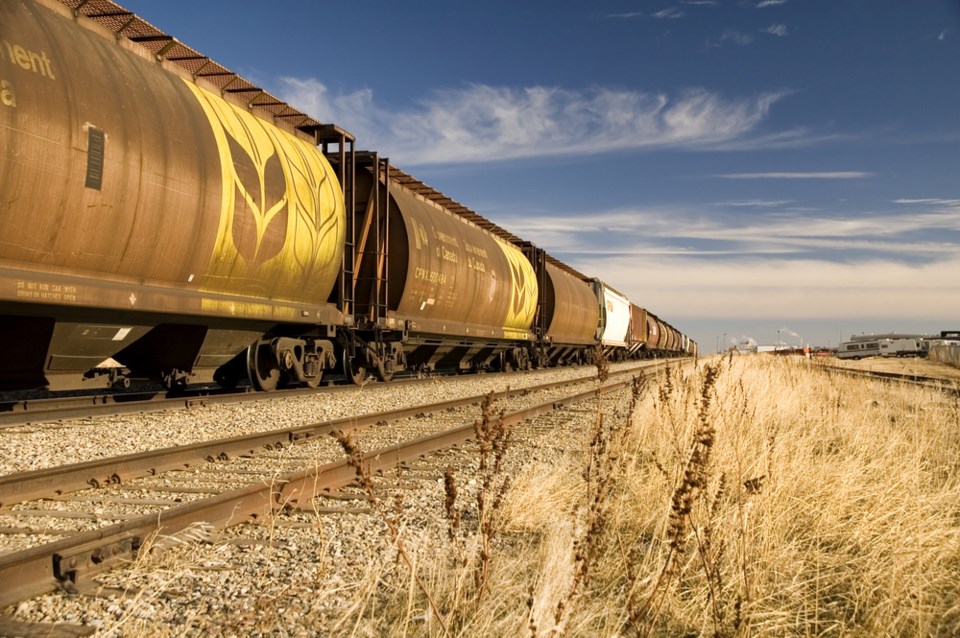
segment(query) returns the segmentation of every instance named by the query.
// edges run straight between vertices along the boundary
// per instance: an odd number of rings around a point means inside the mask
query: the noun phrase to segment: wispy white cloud
[[[791,200],[748,200],[744,201],[721,202],[717,206],[730,207],[755,207],[762,208],[779,207],[793,202]]]
[[[861,179],[874,176],[871,172],[853,171],[834,171],[832,172],[769,172],[722,174],[715,176],[727,179]]]
[[[903,238],[906,233],[936,230],[960,232],[960,203],[949,206],[935,206],[912,213],[891,215],[871,214],[847,218],[789,211],[766,216],[760,221],[740,216],[735,218],[712,214],[707,216],[699,210],[677,207],[604,211],[575,216],[526,214],[509,222],[510,227],[527,234],[545,231],[578,234],[616,230],[641,234],[646,240],[657,240],[669,237],[679,238],[736,241],[741,243],[784,244],[802,245],[809,248],[854,247],[871,247],[900,252],[903,245],[907,251],[935,249],[940,245],[960,255],[960,246],[952,242],[924,242],[911,248]],[[896,239],[881,246],[880,242],[892,237]]]
[[[816,134],[805,128],[800,127],[769,133],[743,136],[725,141],[714,146],[715,150],[732,151],[738,151],[798,148],[830,143],[849,142],[858,139],[856,135],[835,133],[829,134]]]
[[[374,101],[372,91],[364,90],[346,95],[333,95],[317,80],[283,79],[280,96],[322,120],[336,122],[358,136],[366,147],[378,148],[402,165],[481,162],[534,157],[601,153],[629,149],[658,148],[713,148],[752,135],[776,102],[789,93],[772,92],[746,98],[728,98],[700,88],[671,95],[599,88],[583,92],[546,87],[519,89],[474,85],[457,90],[438,91],[420,101],[415,107],[397,111],[380,108]]]
[[[942,41],[946,40],[950,32],[949,28],[944,30],[940,32],[937,39],[940,41]]]
[[[781,37],[784,37],[788,35],[788,31],[786,25],[782,24],[771,24],[771,25],[762,31],[762,32]]]
[[[911,322],[948,325],[960,311],[960,199],[939,197],[899,198],[881,210],[859,212],[856,217],[798,210],[787,200],[748,200],[716,203],[713,207],[678,205],[618,209],[560,217],[518,212],[505,225],[582,272],[602,278],[637,304],[654,310],[683,331],[685,324],[720,317],[723,321],[772,322],[764,343],[773,343],[778,326],[783,340],[790,331],[816,342],[827,337],[810,335],[802,322],[845,321],[863,317],[890,322],[891,328]],[[702,347],[715,336],[709,330],[698,335]],[[745,210],[738,204],[758,205]]]
[[[658,19],[676,19],[686,17],[687,13],[680,7],[669,7],[655,12],[646,13],[639,11],[634,11],[608,14],[606,17],[616,19],[626,19],[642,17],[650,17]],[[681,0],[680,4],[684,5],[699,6],[717,6],[719,3],[715,0]]]
[[[680,8],[674,7],[669,8],[658,11],[652,14],[653,17],[660,19],[675,19],[684,17],[686,14]]]
[[[932,205],[948,207],[960,207],[960,199],[923,198],[917,198],[913,199],[907,198],[901,198],[893,201],[895,203],[905,205]]]
[[[776,209],[789,202],[757,200],[717,204],[718,210],[731,206],[731,211],[705,214],[702,207],[669,206],[612,210],[573,215],[545,215],[532,212],[520,212],[497,221],[548,250],[574,254],[629,253],[634,255],[663,254],[737,255],[834,253],[837,260],[847,260],[854,251],[904,260],[927,260],[933,255],[960,256],[960,244],[954,239],[960,231],[960,200],[932,200],[924,204],[917,202],[911,212],[868,212],[856,217],[843,217],[810,210]],[[741,206],[771,209],[760,215],[738,211]]]
[[[763,8],[785,4],[786,4],[787,0],[763,0],[756,5],[757,8]]]

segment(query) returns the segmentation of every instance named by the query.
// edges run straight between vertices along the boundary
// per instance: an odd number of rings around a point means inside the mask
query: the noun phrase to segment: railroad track
[[[330,383],[319,388],[287,388],[268,393],[258,392],[249,387],[227,390],[214,386],[200,386],[171,391],[158,387],[113,392],[97,391],[55,394],[45,393],[7,393],[0,397],[0,429],[32,423],[187,409],[202,406],[265,400],[281,400],[293,397],[309,396],[320,392],[327,393],[348,392],[357,386],[345,383]],[[433,374],[435,375],[396,377],[390,385],[425,384],[451,375]],[[536,371],[515,371],[495,374],[510,376],[521,376]]]
[[[232,390],[225,390],[216,386],[201,386],[170,392],[159,387],[110,393],[101,391],[67,393],[60,395],[9,393],[0,397],[0,430],[26,424],[121,415],[189,409],[198,407],[255,401],[273,401],[325,393],[332,394],[350,392],[358,386],[344,383],[331,383],[320,388],[287,388],[268,393],[258,392],[249,387]],[[398,376],[387,385],[424,385],[457,375],[433,374],[423,375]],[[489,373],[485,377],[497,375],[506,378],[527,376],[544,370],[524,370],[520,371]],[[384,384],[371,380],[371,384],[379,386]],[[640,365],[649,365],[654,362],[646,361]],[[587,370],[593,366],[581,366]]]
[[[495,374],[432,378],[416,383],[394,384],[374,384],[292,394],[276,397],[272,394],[256,393],[233,402],[198,401],[180,409],[166,410],[149,409],[140,413],[44,421],[0,428],[0,475],[33,470],[143,451],[146,446],[140,433],[150,431],[150,448],[172,447],[266,431],[279,427],[268,423],[296,425],[331,420],[352,415],[475,395],[485,391],[530,386],[553,380],[592,377],[596,369],[582,367],[518,374]],[[636,366],[637,362],[610,365],[612,371]]]
[[[359,435],[358,444],[369,451],[362,462],[375,473],[434,452],[460,445],[473,438],[479,395],[452,401],[262,433],[0,477],[0,526],[8,552],[0,556],[0,607],[58,588],[74,591],[90,587],[92,577],[133,559],[152,538],[173,538],[199,521],[217,528],[274,516],[280,509],[318,508],[313,499],[319,496],[336,499],[357,474],[329,434],[336,431],[377,432],[377,437],[368,440]],[[585,379],[572,384],[568,381],[503,392],[494,397],[498,407],[510,411],[503,419],[508,426],[597,395],[596,381]],[[602,392],[613,392],[629,384],[635,369],[614,373]],[[384,433],[397,442],[384,445]],[[578,393],[567,391],[571,385],[579,386]]]
[[[820,363],[818,367],[829,374],[839,374],[910,384],[960,395],[960,382],[948,379],[906,373],[866,370]]]

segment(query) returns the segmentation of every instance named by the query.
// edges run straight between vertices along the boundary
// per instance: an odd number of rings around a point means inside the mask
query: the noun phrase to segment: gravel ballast
[[[372,512],[369,501],[362,499],[331,502],[319,498],[313,504],[346,512],[326,515],[308,509],[285,512],[261,524],[243,524],[212,535],[200,525],[176,539],[164,539],[164,549],[143,554],[134,566],[98,576],[97,586],[78,595],[49,594],[5,610],[18,621],[78,624],[97,629],[101,635],[312,635],[350,631],[336,624],[376,573],[397,561],[383,518]],[[195,410],[103,419],[109,423],[60,424],[52,430],[62,441],[53,446],[41,437],[32,462],[41,467],[140,450],[135,430],[150,431],[150,447],[161,447],[279,427],[278,422],[289,418],[288,426],[413,405],[568,378],[592,377],[593,367],[503,378],[487,377],[444,379],[418,386],[363,388],[349,392],[243,405],[210,406]],[[381,479],[386,493],[391,481],[412,484],[401,490],[404,543],[420,547],[447,537],[447,524],[443,517],[444,486],[438,463],[455,465],[461,497],[467,503],[476,489],[477,451],[471,446],[407,469],[398,477]],[[503,472],[513,474],[529,463],[560,465],[582,456],[596,410],[572,408],[518,427]],[[624,414],[630,391],[604,401],[605,411],[617,419]],[[378,434],[370,434],[363,441],[365,450],[379,446]],[[79,434],[75,447],[63,443],[69,433]],[[383,432],[383,443],[394,440],[396,433]],[[110,441],[130,437],[126,447]]]

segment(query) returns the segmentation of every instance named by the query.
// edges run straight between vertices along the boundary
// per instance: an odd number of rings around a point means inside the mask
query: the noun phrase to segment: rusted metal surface
[[[852,367],[848,365],[838,365],[826,363],[819,361],[814,356],[815,365],[820,369],[828,373],[863,377],[882,380],[890,382],[897,382],[920,386],[960,396],[960,386],[956,380],[950,378],[881,370],[874,370]],[[834,360],[842,363],[845,360]]]
[[[586,345],[595,343],[597,327],[599,322],[599,304],[590,284],[579,279],[547,262],[545,268],[547,275],[544,308],[545,313],[546,335],[554,345],[563,344]]]
[[[659,319],[658,319],[661,335],[661,349],[669,351],[672,350],[672,345],[674,338],[673,332],[666,323]]]
[[[387,241],[390,219],[388,212],[391,205],[391,199],[387,190],[391,173],[388,160],[375,153],[364,152],[358,155],[358,169],[355,173],[357,195],[352,207],[352,217],[355,229],[351,279],[355,301],[354,320],[359,327],[366,327],[387,316],[387,300],[390,287],[387,277],[387,257],[390,249]]]
[[[121,483],[140,477],[207,463],[219,459],[254,453],[259,450],[275,448],[323,436],[338,430],[348,430],[372,425],[378,422],[404,419],[429,410],[440,412],[479,403],[488,395],[480,395],[428,405],[421,405],[391,411],[352,416],[325,422],[167,448],[57,467],[0,476],[0,508],[28,500],[55,496],[90,487]],[[494,394],[493,399],[500,400],[535,391],[547,390],[569,385],[568,380],[543,384],[531,388],[509,389]],[[636,372],[631,369],[614,373],[612,378]]]
[[[631,303],[630,307],[631,313],[631,343],[643,345],[647,344],[649,326],[647,320],[647,311],[643,308]]]
[[[259,450],[278,447],[328,434],[334,431],[370,426],[380,421],[408,418],[425,411],[427,406],[422,406],[351,417],[305,426],[149,451],[135,454],[33,471],[16,473],[0,477],[0,508],[28,500],[49,497],[94,486],[104,486],[166,471],[201,465],[216,459],[254,453]],[[440,411],[478,403],[485,397],[477,396],[442,403],[432,408]],[[518,391],[503,393],[503,397],[522,392]]]
[[[390,190],[394,204],[391,209],[389,262],[390,296],[389,304],[396,318],[406,321],[411,331],[495,338],[529,340],[536,307],[537,293],[536,277],[531,265],[518,249],[488,232],[446,211],[399,185],[393,185]]]
[[[101,394],[32,399],[20,398],[5,398],[0,401],[0,430],[28,423],[39,423],[78,418],[88,418],[101,415],[115,415],[156,411],[182,409],[205,403],[208,399],[195,397],[172,400],[155,390],[146,392],[133,391],[117,395]]]
[[[67,623],[23,622],[9,617],[0,617],[0,636],[16,636],[20,638],[78,638],[95,634],[98,628],[81,624]]]
[[[662,349],[669,351],[675,350],[674,349],[676,337],[674,332],[666,323],[661,321],[661,331],[664,337],[662,345]]]
[[[334,328],[351,324],[354,308],[372,333],[386,326],[396,340],[416,333],[422,351],[410,362],[431,366],[442,358],[463,368],[488,369],[520,341],[530,341],[538,294],[536,277],[518,249],[519,237],[389,164],[385,167],[392,196],[384,195],[384,243],[377,244],[375,301],[354,304],[354,290],[368,267],[353,246],[369,227],[352,228],[359,187],[353,182],[354,138],[338,127],[316,121],[109,0],[19,0],[0,3],[0,126],[5,132],[0,181],[0,324],[23,320],[37,324],[16,363],[0,363],[0,387],[86,387],[80,376],[110,356],[146,377],[179,384],[198,370],[210,377],[220,366],[231,367],[245,347],[281,324],[320,325],[310,344],[336,336]],[[592,309],[572,303],[557,311],[545,332],[566,344],[585,345]],[[545,254],[558,291],[571,282],[571,297],[582,297],[582,273]],[[603,313],[604,330],[594,336],[611,347],[621,347],[619,309]],[[335,170],[316,145],[331,151]],[[563,307],[563,292],[555,292],[556,307]],[[159,334],[178,347],[164,349]],[[444,336],[442,347],[430,342],[437,334]]]
[[[319,125],[264,92],[105,0],[94,2],[19,0],[0,3],[0,60],[3,64],[0,128],[4,131],[0,178],[0,315],[58,322],[49,345],[39,338],[30,346],[47,359],[48,371],[84,370],[122,350],[173,314],[212,327],[211,320],[264,322],[243,327],[256,333],[276,322],[339,325],[344,317],[328,300],[339,275],[345,235],[344,197],[332,169],[316,145]],[[197,346],[169,367],[184,369],[221,365],[249,343],[248,335],[196,334]],[[39,372],[33,363],[0,371],[0,375],[33,384]],[[86,323],[112,336],[100,340],[72,334]],[[163,366],[156,355],[146,363]]]
[[[345,461],[330,463],[166,510],[22,551],[0,556],[0,608],[55,589],[62,583],[80,583],[97,574],[135,557],[148,538],[174,535],[198,520],[220,528],[266,517],[286,507],[295,506],[327,491],[347,485],[355,480],[356,470]],[[468,441],[475,436],[473,423],[388,448],[366,452],[363,462],[372,473],[390,468],[401,462]],[[507,426],[557,410],[561,407],[620,389],[630,384],[628,379],[506,415],[502,419]]]
[[[0,608],[28,597],[55,590],[60,582],[79,582],[134,557],[143,542],[154,534],[173,535],[197,521],[205,521],[216,527],[236,524],[269,514],[276,508],[273,486],[253,485],[247,488],[134,519],[29,549],[0,556]]]
[[[630,308],[631,315],[630,336],[628,348],[631,356],[638,356],[644,350],[649,348],[648,337],[649,326],[647,320],[647,311],[643,308],[631,303]]]
[[[648,348],[655,350],[662,349],[665,342],[665,336],[662,331],[662,324],[653,314],[648,312],[647,317]]]
[[[669,344],[668,349],[671,351],[681,351],[681,336],[679,332],[674,328],[672,326],[668,326],[669,333],[671,338]]]
[[[0,108],[6,153],[0,157],[0,264],[23,272],[0,279],[0,299],[43,304],[113,308],[126,311],[155,310],[271,319],[271,300],[325,302],[333,287],[342,254],[344,214],[341,190],[321,152],[312,144],[255,117],[242,108],[136,54],[44,6],[20,1],[0,3],[0,39],[11,46],[2,47],[16,102]],[[82,285],[74,277],[93,278]]]
[[[275,118],[317,138],[318,142],[337,141],[343,136],[350,141],[354,140],[353,136],[335,125],[322,123],[305,114],[260,88],[208,57],[200,53],[110,0],[37,0],[42,4],[53,6],[60,4],[72,11],[82,20],[86,19],[120,38],[135,43],[157,58],[242,99],[249,105],[250,110]]]
[[[391,181],[398,184],[454,214],[501,238],[510,243],[518,246],[527,242],[474,211],[454,200],[418,179],[391,165],[390,170],[390,177]],[[570,266],[545,253],[545,259],[554,266],[572,275],[583,282],[589,278]]]

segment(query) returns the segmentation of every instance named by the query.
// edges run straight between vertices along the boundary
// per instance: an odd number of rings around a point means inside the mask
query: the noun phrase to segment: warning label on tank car
[[[16,282],[16,297],[20,299],[31,300],[73,303],[77,302],[77,295],[78,291],[76,286],[67,286],[50,283],[21,280]]]

